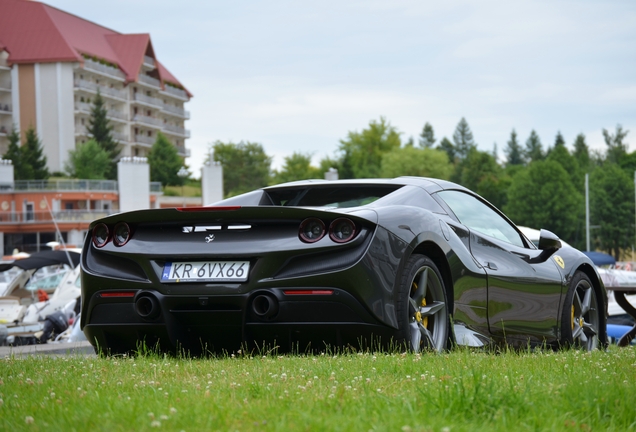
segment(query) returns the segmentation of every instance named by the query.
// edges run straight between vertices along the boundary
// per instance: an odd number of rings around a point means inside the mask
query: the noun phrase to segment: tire
[[[589,277],[581,271],[577,271],[574,275],[571,281],[566,295],[562,312],[561,327],[561,346],[570,347],[591,351],[600,347],[599,338],[601,331],[601,326],[602,318],[596,293]]]
[[[446,292],[441,274],[432,260],[424,255],[415,254],[410,257],[405,266],[399,282],[397,309],[399,330],[396,334],[397,341],[405,345],[412,351],[417,353],[426,350],[439,352],[446,349],[450,335],[450,322]]]

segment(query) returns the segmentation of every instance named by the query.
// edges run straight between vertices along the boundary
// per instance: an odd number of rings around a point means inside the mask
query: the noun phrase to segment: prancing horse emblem
[[[214,241],[215,237],[214,234],[211,234],[205,237],[205,239],[206,243],[210,243],[210,242]]]

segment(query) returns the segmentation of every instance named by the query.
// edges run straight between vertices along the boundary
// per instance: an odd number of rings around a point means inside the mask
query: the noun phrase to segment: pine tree
[[[23,165],[30,167],[32,173],[31,178],[37,180],[48,179],[49,175],[50,175],[47,166],[47,159],[43,152],[42,145],[33,126],[26,130],[26,142],[21,150]]]
[[[623,131],[622,127],[620,124],[616,126],[616,133],[612,135],[605,129],[602,130],[605,142],[607,146],[606,160],[611,163],[619,164],[621,160],[627,153],[627,145],[623,142],[629,131],[627,130]]]
[[[448,138],[444,137],[440,142],[440,143],[437,148],[438,149],[443,151],[447,153],[450,163],[454,163],[456,155],[456,151],[455,147],[451,141]]]
[[[118,145],[112,137],[112,127],[107,117],[107,110],[103,99],[98,91],[94,99],[87,131],[92,137],[108,154],[110,159],[109,168],[106,172],[107,179],[115,180],[117,177],[117,167],[116,163],[119,158],[120,152]]]
[[[426,122],[420,135],[419,143],[421,147],[426,148],[432,148],[435,143],[435,139],[433,127],[427,122]]]
[[[506,155],[507,159],[506,166],[517,165],[523,165],[524,161],[521,147],[517,139],[517,135],[515,130],[513,128],[510,139],[507,143],[507,146],[504,152]]]
[[[591,165],[591,160],[589,152],[589,148],[586,142],[584,133],[580,133],[576,138],[574,144],[574,150],[573,154],[574,158],[578,161],[579,167],[585,172],[589,172]]]
[[[565,141],[560,131],[559,131],[556,136],[555,141],[554,148],[561,146],[565,146]]]
[[[536,161],[543,160],[545,157],[542,147],[541,141],[538,135],[535,130],[532,130],[526,142],[525,155],[528,163]]]
[[[177,173],[183,165],[183,160],[178,154],[176,147],[159,131],[157,138],[148,155],[148,162],[150,166],[150,176],[152,181],[158,181],[164,185],[182,185],[185,179],[179,177]]]
[[[463,116],[457,126],[453,136],[453,140],[455,148],[455,152],[457,156],[461,159],[463,159],[467,156],[471,149],[476,148],[476,144],[474,141],[472,133],[468,124]]]
[[[32,172],[29,168],[25,170],[25,166],[23,162],[22,150],[20,142],[20,134],[14,126],[11,132],[7,137],[9,141],[7,152],[3,155],[3,159],[7,160],[11,160],[14,168],[14,179],[17,180],[33,179]]]

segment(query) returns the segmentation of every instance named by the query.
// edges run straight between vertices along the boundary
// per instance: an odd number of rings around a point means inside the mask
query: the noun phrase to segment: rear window
[[[397,190],[403,186],[400,185],[341,185],[337,186],[321,186],[294,188],[268,189],[266,193],[270,198],[273,205],[293,207],[321,207],[344,208],[367,205]]]

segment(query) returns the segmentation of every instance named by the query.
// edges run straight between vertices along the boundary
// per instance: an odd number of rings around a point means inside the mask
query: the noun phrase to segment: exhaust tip
[[[270,319],[274,317],[278,312],[279,307],[278,301],[274,296],[266,294],[260,294],[255,297],[252,302],[252,309],[255,315],[263,319]]]
[[[135,309],[140,317],[146,320],[150,320],[154,319],[158,317],[160,313],[160,308],[158,300],[153,296],[149,295],[145,295],[138,298],[135,303]]]

